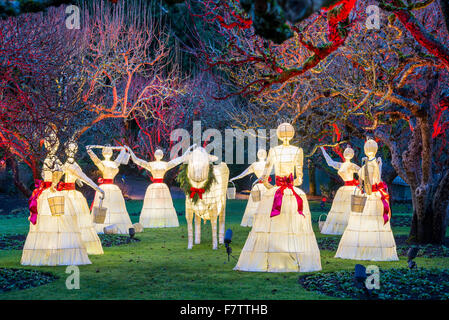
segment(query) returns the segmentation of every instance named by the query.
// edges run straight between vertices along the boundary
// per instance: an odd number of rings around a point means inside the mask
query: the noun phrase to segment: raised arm
[[[341,163],[333,160],[331,158],[327,153],[323,147],[320,147],[321,150],[326,161],[328,165],[328,166],[332,167],[337,170],[339,170],[341,166]]]
[[[240,179],[252,173],[254,173],[253,164],[251,164],[248,168],[244,170],[241,174],[229,180],[229,182]]]
[[[87,152],[91,159],[98,168],[102,171],[104,170],[104,167],[102,162],[93,151],[92,148],[97,148],[101,146],[95,146],[87,145],[86,148]]]
[[[302,184],[303,180],[303,159],[304,157],[302,148],[299,148],[297,155],[295,158],[295,165],[296,177],[294,183],[295,186],[299,186]]]
[[[96,184],[84,173],[79,165],[76,162],[72,164],[66,164],[65,171],[66,171],[75,176],[80,180],[88,185],[92,188],[100,193],[104,196],[104,191]]]
[[[130,153],[131,158],[135,164],[148,170],[150,170],[150,163],[141,159],[136,156],[134,152],[133,152],[129,146],[125,146],[126,150]]]
[[[167,167],[167,171],[177,166],[185,161],[189,154],[190,154],[192,149],[196,147],[196,144],[195,144],[191,146],[190,146],[186,152],[181,156],[174,159],[168,162]]]

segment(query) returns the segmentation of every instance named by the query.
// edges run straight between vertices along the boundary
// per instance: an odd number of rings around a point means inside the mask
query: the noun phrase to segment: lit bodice
[[[102,171],[103,179],[114,179],[116,175],[117,175],[119,171],[119,167],[118,166],[114,161],[104,160],[100,163],[102,163],[102,166],[100,166],[100,170]]]
[[[354,172],[355,174],[358,170],[358,167],[354,164],[350,162],[343,162],[345,163],[341,163],[341,165],[339,169],[338,170],[338,174],[343,180],[344,181],[352,181],[354,178]]]
[[[146,169],[150,171],[153,178],[156,179],[163,179],[168,167],[168,163],[164,161],[155,161],[147,163],[149,164],[149,165]]]
[[[380,182],[381,182],[380,172],[378,163],[377,163],[376,159],[372,159],[374,160],[368,161],[366,162],[359,171],[358,173],[362,180],[365,180],[365,166],[367,166],[368,170],[368,172],[371,184],[376,184]]]
[[[57,157],[51,157],[45,159],[42,171],[42,177],[45,182],[52,182],[52,181],[56,183],[59,182],[64,173],[61,167],[61,163]]]
[[[260,178],[263,174],[266,163],[265,159],[260,161],[254,162],[252,166],[253,166],[253,171],[257,178]]]
[[[78,176],[74,175],[72,172],[72,170],[65,170],[65,173],[64,182],[69,183],[75,183],[78,178]],[[64,167],[71,168],[71,166],[78,166],[78,164],[76,163],[70,164],[72,163],[66,162]]]
[[[270,149],[269,156],[273,165],[274,165],[275,175],[283,177],[284,176],[288,176],[291,174],[295,174],[295,168],[300,162],[300,157],[302,153],[300,148],[293,146],[286,146],[282,145]]]

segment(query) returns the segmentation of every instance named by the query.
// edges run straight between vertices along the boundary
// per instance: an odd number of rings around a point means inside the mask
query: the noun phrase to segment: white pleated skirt
[[[250,194],[248,201],[243,217],[241,222],[241,226],[246,227],[252,227],[253,223],[254,215],[257,211],[258,207],[261,202],[262,201],[254,201],[251,195]],[[258,190],[261,194],[262,199],[263,195],[267,189],[262,183],[257,183],[252,189],[252,191]]]
[[[63,192],[58,191],[52,192],[48,188],[41,193],[38,199],[38,213],[36,226],[30,223],[29,232],[27,236],[22,254],[21,263],[23,265],[43,266],[70,265],[79,265],[92,264],[88,257],[86,248],[82,240],[81,233],[78,224],[78,218],[69,197]],[[59,216],[52,216],[47,198],[54,196],[64,196],[64,214]]]
[[[147,188],[139,222],[143,225],[144,228],[158,228],[179,227],[179,222],[168,186],[164,183],[153,183]]]
[[[351,211],[347,226],[340,241],[338,249],[335,257],[345,259],[379,261],[398,261],[395,240],[390,225],[390,221],[384,224],[383,215],[383,204],[381,200],[380,192],[375,192],[368,196],[363,212],[361,213]]]
[[[321,232],[322,234],[335,235],[342,235],[348,223],[349,218],[351,210],[351,197],[354,193],[354,190],[358,187],[352,186],[343,186],[338,189],[334,199],[332,205],[331,209],[328,214],[325,222],[323,225]]]
[[[86,247],[87,253],[90,255],[100,255],[104,253],[101,243],[93,224],[91,213],[86,200],[82,193],[76,190],[68,190],[65,191],[72,202],[74,209],[77,214],[78,218],[78,223],[80,230],[82,239]]]
[[[280,216],[270,217],[275,191],[280,187],[275,187],[266,191],[260,203],[258,211],[254,216],[254,221],[252,229],[249,234],[241,253],[237,264],[234,270],[257,272],[304,272],[317,271],[321,270],[320,253],[312,226],[310,210],[306,196],[302,190],[295,188],[295,190],[301,197],[303,201],[303,212],[305,216],[300,215],[297,211],[297,201],[291,190],[287,189],[284,192]]]
[[[118,234],[129,234],[129,230],[132,226],[132,223],[126,208],[125,201],[121,191],[116,185],[112,184],[103,184],[99,187],[105,192],[105,196],[103,202],[102,207],[107,208],[106,216],[105,220],[103,224],[98,224],[93,222],[96,232],[100,234],[104,233],[104,227],[109,226],[115,224],[118,229]],[[99,194],[100,193],[96,192],[93,204],[93,206],[99,206]]]

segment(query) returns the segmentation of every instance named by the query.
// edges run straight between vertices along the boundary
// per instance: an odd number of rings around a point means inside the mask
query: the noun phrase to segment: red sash
[[[196,193],[197,194],[199,195],[199,199],[202,199],[202,195],[205,191],[205,189],[201,188],[197,188],[191,187],[190,190],[191,192],[190,197],[192,200]]]
[[[68,190],[75,190],[75,183],[71,183],[59,182],[56,189],[59,191]]]
[[[387,185],[383,182],[380,182],[380,183],[372,185],[372,192],[380,192],[381,194],[381,199],[383,203],[384,211],[383,209],[383,214],[384,224],[385,224],[390,220],[391,216],[391,212],[389,202],[390,197],[388,193],[388,189]]]
[[[350,181],[345,181],[345,186],[357,186],[359,185],[359,181],[355,179],[354,179]]]
[[[291,173],[290,176],[282,177],[276,176],[276,186],[281,187],[276,191],[274,199],[270,217],[273,217],[279,215],[281,210],[282,202],[283,197],[285,189],[290,189],[293,193],[296,199],[298,208],[298,213],[304,216],[303,212],[303,201],[301,197],[296,193],[294,189],[293,184],[294,179]]]
[[[98,177],[98,183],[101,184],[114,184],[114,179],[104,179],[100,177],[99,179]]]
[[[37,220],[38,211],[37,210],[37,201],[42,192],[46,189],[52,186],[52,182],[49,181],[35,180],[35,188],[32,193],[31,197],[29,199],[29,206],[30,214],[29,221],[34,225],[36,224]]]
[[[163,177],[162,179],[158,179],[151,177],[150,177],[152,182],[155,183],[163,183]]]

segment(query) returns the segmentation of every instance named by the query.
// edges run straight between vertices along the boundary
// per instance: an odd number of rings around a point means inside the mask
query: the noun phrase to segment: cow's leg
[[[186,203],[186,216],[188,232],[188,249],[192,249],[193,245],[193,209],[187,204],[187,200]]]
[[[197,215],[195,213],[195,244],[200,244],[201,238],[201,218]]]
[[[212,233],[212,242],[213,248],[214,250],[218,249],[217,236],[217,208],[215,207],[211,212],[210,217]]]
[[[225,223],[226,206],[226,202],[224,202],[224,203],[221,207],[221,212],[219,212],[219,242],[220,244],[224,244]]]

